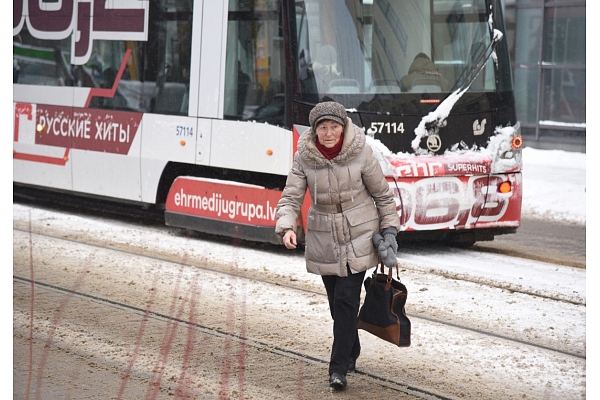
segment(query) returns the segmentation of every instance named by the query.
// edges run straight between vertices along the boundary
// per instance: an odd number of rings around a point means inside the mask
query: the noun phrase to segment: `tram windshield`
[[[460,87],[478,65],[485,63],[485,67],[471,84],[470,89],[479,92],[492,92],[497,90],[498,81],[493,57],[490,57],[492,36],[489,11],[484,0],[361,0],[336,0],[330,1],[307,0],[296,2],[297,64],[301,96],[351,95],[411,93],[448,93]]]

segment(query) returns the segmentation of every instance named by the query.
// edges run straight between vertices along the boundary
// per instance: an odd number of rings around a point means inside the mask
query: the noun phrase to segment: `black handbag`
[[[405,312],[405,306],[407,298],[407,290],[405,285],[399,281],[398,266],[396,266],[398,281],[392,277],[392,268],[389,268],[388,274],[384,273],[384,266],[380,259],[380,272],[378,273],[376,268],[371,277],[367,277],[364,282],[366,293],[364,302],[359,312],[357,328],[362,329],[384,340],[392,343],[400,347],[410,347],[410,340],[411,324]]]

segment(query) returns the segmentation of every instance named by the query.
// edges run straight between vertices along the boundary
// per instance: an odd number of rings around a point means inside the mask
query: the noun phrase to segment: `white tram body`
[[[432,92],[431,86],[418,93],[380,79],[399,74],[400,53],[406,66],[422,48],[437,56],[436,67],[460,90],[466,78],[456,72],[455,54],[446,61],[442,53],[467,51],[455,43],[437,43],[432,34],[411,41],[404,37],[411,29],[419,33],[428,23],[390,17],[409,13],[408,6],[387,0],[318,2],[308,1],[126,0],[118,2],[72,0],[54,3],[14,0],[13,18],[13,111],[14,119],[13,180],[15,184],[165,208],[166,224],[255,240],[277,242],[272,231],[275,223],[274,209],[292,162],[297,138],[307,126],[308,112],[316,102],[331,99],[344,103],[354,121],[393,151],[388,154],[390,184],[396,196],[404,232],[428,231],[489,232],[478,239],[513,231],[519,226],[521,197],[520,150],[509,144],[519,138],[516,127],[490,152],[451,157],[410,147],[422,119],[451,93],[450,88]],[[462,120],[453,121],[458,128],[446,135],[465,136],[470,146],[488,149],[499,132],[516,123],[511,102],[506,106],[494,103],[479,114],[469,111],[466,130]],[[478,67],[486,69],[479,76],[481,88],[476,97],[513,93],[493,56]],[[353,79],[339,79],[344,63],[351,64],[353,40],[348,39],[349,12],[360,13],[358,32],[374,43],[360,54],[367,62],[348,69]],[[453,13],[448,1],[416,2],[412,12],[432,13],[431,21]],[[471,11],[478,30],[492,22],[491,0],[479,0],[481,5]],[[323,77],[316,65],[327,64],[335,79]],[[395,104],[408,104],[420,102],[414,111],[406,107],[394,114]],[[338,25],[312,22],[329,15]],[[502,193],[495,190],[503,182],[510,182],[510,191]],[[477,29],[455,25],[474,38]],[[468,89],[472,92],[477,84],[474,77]],[[490,28],[488,42],[492,43],[494,30]],[[375,65],[384,54],[389,60]],[[450,126],[453,116],[443,116]],[[494,127],[492,121],[506,119]],[[337,26],[340,32],[328,32]]]

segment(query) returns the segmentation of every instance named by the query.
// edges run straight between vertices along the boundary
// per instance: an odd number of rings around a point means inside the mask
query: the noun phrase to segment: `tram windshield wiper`
[[[416,154],[429,154],[429,151],[420,147],[422,138],[432,135],[437,135],[440,129],[446,125],[446,120],[454,105],[470,87],[484,68],[490,58],[495,54],[495,48],[504,35],[499,31],[490,26],[493,33],[492,39],[484,51],[481,52],[472,66],[460,76],[465,78],[460,86],[449,94],[435,109],[421,119],[421,121],[415,130],[415,139],[411,142],[411,146]],[[496,67],[498,63],[494,63]],[[457,82],[461,81],[460,78]]]
[[[453,92],[457,91],[462,92],[466,91],[472,84],[483,69],[492,55],[494,56],[497,45],[504,35],[498,30],[494,30],[492,39],[484,51],[480,52],[476,60],[469,69],[464,69],[457,81],[456,79],[455,87],[458,82],[462,82],[460,86],[456,89],[453,88]]]

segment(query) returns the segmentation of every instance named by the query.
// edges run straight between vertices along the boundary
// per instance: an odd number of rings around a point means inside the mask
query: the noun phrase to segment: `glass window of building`
[[[515,85],[515,101],[523,135],[526,141],[539,147],[573,149],[585,152],[586,122],[586,1],[578,0],[553,1],[547,0],[505,0],[507,33],[513,66]]]

